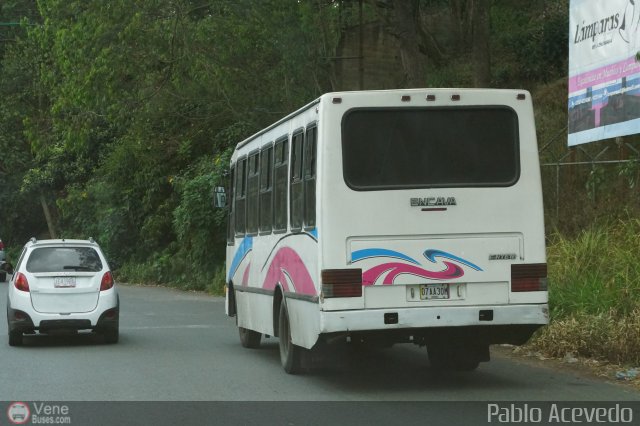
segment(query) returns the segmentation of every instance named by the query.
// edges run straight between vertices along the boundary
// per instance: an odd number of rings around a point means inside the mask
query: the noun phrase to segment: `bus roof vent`
[[[411,101],[411,96],[409,95],[404,95],[401,97],[401,101],[403,102],[407,102]]]
[[[460,101],[460,95],[458,94],[454,94],[452,95],[451,96],[451,100],[454,101]]]
[[[526,99],[526,95],[524,93],[520,93],[518,94],[517,95],[517,100],[524,100]]]
[[[336,97],[332,98],[332,103],[335,104],[340,104],[342,102],[342,98],[340,97]]]
[[[426,96],[426,100],[429,101],[434,101],[436,100],[436,96],[432,94],[430,94]]]

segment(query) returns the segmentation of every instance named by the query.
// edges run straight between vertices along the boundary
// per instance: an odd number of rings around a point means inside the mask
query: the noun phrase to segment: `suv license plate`
[[[446,299],[450,299],[449,284],[444,284],[436,284],[420,285],[420,300]]]
[[[54,288],[75,288],[76,286],[76,281],[75,277],[55,277],[54,280]]]

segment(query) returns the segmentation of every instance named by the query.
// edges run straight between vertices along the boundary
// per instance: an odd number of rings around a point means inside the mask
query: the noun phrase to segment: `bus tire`
[[[453,367],[454,370],[459,371],[473,371],[478,368],[480,362],[478,359],[472,358],[466,358],[457,360]]]
[[[259,348],[261,342],[262,334],[253,330],[247,329],[242,327],[238,327],[241,344],[243,347],[253,349]]]
[[[281,363],[286,373],[291,374],[297,374],[302,372],[303,358],[305,349],[293,344],[291,340],[290,324],[288,314],[284,301],[280,306],[279,319],[279,348]]]

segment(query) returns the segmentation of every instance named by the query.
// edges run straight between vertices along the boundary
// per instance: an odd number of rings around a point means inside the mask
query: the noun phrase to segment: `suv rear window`
[[[34,249],[29,256],[27,261],[26,268],[30,273],[47,272],[69,272],[78,271],[97,272],[102,270],[102,262],[96,250],[90,247],[43,247]]]
[[[355,109],[347,112],[343,118],[342,130],[343,173],[346,184],[354,190],[371,190],[440,187],[472,187],[509,186],[516,183],[520,175],[518,120],[517,114],[510,108],[502,106],[483,106],[478,107],[392,108]]]

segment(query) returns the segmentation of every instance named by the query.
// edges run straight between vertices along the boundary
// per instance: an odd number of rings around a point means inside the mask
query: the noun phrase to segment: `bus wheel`
[[[286,373],[291,374],[297,374],[301,372],[303,363],[302,361],[305,349],[293,344],[291,340],[290,324],[288,315],[284,301],[280,304],[279,321],[279,348],[281,363]]]
[[[460,371],[472,371],[476,369],[479,365],[479,360],[474,360],[468,359],[460,362],[454,367],[455,370]]]
[[[255,349],[259,347],[261,342],[262,334],[258,332],[241,327],[239,327],[239,334],[242,347],[248,348]]]

